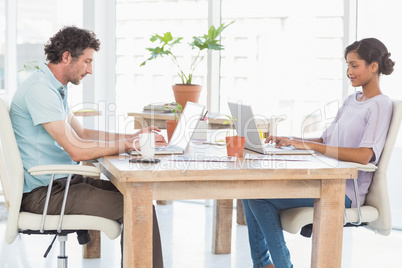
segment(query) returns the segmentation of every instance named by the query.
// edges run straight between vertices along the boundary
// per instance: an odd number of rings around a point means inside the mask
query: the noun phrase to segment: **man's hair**
[[[87,48],[91,48],[98,52],[100,45],[100,41],[96,37],[95,33],[89,30],[79,28],[75,26],[65,26],[60,30],[52,37],[49,40],[45,46],[44,52],[45,50],[46,59],[51,63],[56,64],[61,62],[63,53],[67,51],[70,52],[72,57],[77,58],[85,53],[84,52]]]

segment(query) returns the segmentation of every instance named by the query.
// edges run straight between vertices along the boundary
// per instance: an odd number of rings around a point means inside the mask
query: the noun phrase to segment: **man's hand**
[[[139,131],[135,134],[135,138],[137,138],[139,134],[144,133],[154,132],[155,134],[155,146],[157,147],[166,146],[167,144],[167,143],[164,137],[158,133],[162,131],[157,127],[153,126],[149,126],[149,127],[144,128]]]
[[[154,126],[149,126],[147,127],[142,129],[135,134],[135,136],[137,136],[142,133],[157,132],[161,132],[161,131],[158,127]]]

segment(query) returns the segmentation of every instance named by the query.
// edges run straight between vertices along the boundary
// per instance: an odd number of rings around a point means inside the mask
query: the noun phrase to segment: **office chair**
[[[349,208],[345,209],[345,213],[344,226],[362,226],[382,235],[386,236],[390,234],[391,230],[391,212],[387,184],[387,171],[389,163],[394,147],[395,141],[397,137],[402,117],[402,101],[393,100],[393,113],[383,152],[377,166],[371,164],[363,165],[355,163],[348,163],[362,171],[374,172],[373,179],[367,194],[365,204],[361,207],[358,197],[358,192],[357,179],[354,179],[355,193],[357,201],[357,208]],[[280,213],[282,228],[286,231],[294,234],[301,230],[301,234],[307,237],[311,236],[312,231],[313,211],[313,207],[303,207],[284,210]]]
[[[12,243],[19,233],[26,234],[51,234],[56,235],[44,256],[46,256],[57,236],[60,243],[60,254],[58,257],[58,267],[61,268],[67,267],[67,258],[65,250],[65,244],[68,233],[77,232],[80,238],[85,237],[87,230],[95,230],[102,231],[111,239],[117,238],[121,232],[121,225],[116,221],[100,217],[87,215],[64,215],[64,210],[67,198],[69,183],[73,174],[80,174],[84,176],[99,176],[100,172],[95,166],[71,165],[48,165],[32,167],[29,171],[32,175],[39,175],[52,174],[47,193],[45,208],[43,214],[37,214],[28,212],[20,211],[22,197],[23,195],[24,173],[23,166],[21,158],[10,119],[8,106],[3,99],[0,98],[0,120],[1,124],[0,133],[0,175],[3,185],[9,199],[9,212],[6,231],[6,240],[8,244]],[[54,174],[69,174],[68,181],[65,192],[61,213],[60,215],[47,215],[47,206],[49,202],[49,195],[53,180]],[[88,241],[85,239],[79,243],[86,243]]]

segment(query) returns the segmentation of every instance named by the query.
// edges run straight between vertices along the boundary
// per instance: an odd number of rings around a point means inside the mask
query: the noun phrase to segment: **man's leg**
[[[123,213],[124,211],[123,196],[110,181],[90,178],[86,178],[76,175],[71,181],[68,198],[66,204],[65,214],[71,214],[90,215],[102,217],[115,220],[123,224]],[[43,210],[48,187],[38,187],[30,193],[25,194],[21,206],[23,210],[41,214]],[[66,179],[59,179],[54,181],[53,187],[48,209],[48,215],[56,215],[60,213],[66,181]],[[163,260],[160,236],[158,224],[155,210],[153,207],[153,245],[154,267],[163,268]]]

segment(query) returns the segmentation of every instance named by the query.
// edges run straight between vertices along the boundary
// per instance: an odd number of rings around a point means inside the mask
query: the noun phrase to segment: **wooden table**
[[[91,116],[97,116],[102,115],[102,112],[97,110],[89,109],[82,109],[84,110],[73,111],[73,114],[76,116],[86,117]]]
[[[160,163],[155,165],[133,164],[128,162],[128,156],[118,155],[99,159],[103,172],[117,187],[124,194],[124,244],[123,257],[124,267],[152,267],[152,200],[203,199],[214,199],[225,200],[259,198],[315,198],[314,215],[314,224],[311,263],[311,267],[341,267],[342,240],[344,207],[345,185],[346,179],[357,178],[357,169],[320,156],[313,156],[311,161],[254,161],[239,159],[235,162],[188,162],[172,161],[165,157]],[[196,155],[224,155],[224,147],[192,144],[187,154]],[[219,227],[225,217],[225,209],[221,210],[217,209],[214,213],[215,226]],[[214,230],[214,247],[219,246],[221,239],[215,236],[219,231]]]

